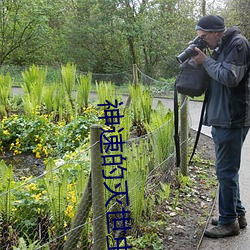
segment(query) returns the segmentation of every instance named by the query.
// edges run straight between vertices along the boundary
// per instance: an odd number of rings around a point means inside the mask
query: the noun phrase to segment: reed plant
[[[132,142],[132,143],[127,149],[125,153],[127,157],[126,163],[127,171],[127,179],[129,191],[130,209],[134,223],[135,227],[139,228],[140,224],[143,219],[143,214],[146,212],[147,208],[145,196],[145,191],[146,181],[149,171],[149,165],[152,159],[152,151],[151,153],[147,138],[140,138],[140,140],[136,140]]]
[[[9,98],[11,91],[12,84],[12,80],[10,74],[8,73],[5,75],[0,75],[0,115],[7,116],[9,109]]]
[[[54,85],[49,85],[44,89],[44,93],[43,100],[46,110],[46,113],[49,114],[53,111],[54,96],[55,92],[56,84],[52,84]]]
[[[92,79],[92,75],[89,71],[87,75],[83,75],[83,74],[79,76],[78,81],[79,83],[77,88],[77,92],[76,101],[78,109],[80,112],[83,108],[87,108],[88,106],[90,92],[91,88]]]
[[[111,82],[105,82],[101,81],[100,83],[96,82],[96,87],[98,98],[98,104],[106,104],[106,101],[108,101],[112,104],[115,104],[115,100],[117,100],[117,103],[120,103],[122,99],[117,93],[116,90],[115,84],[114,84]],[[105,108],[106,107],[102,108],[105,109]]]
[[[4,215],[4,219],[6,223],[9,223],[12,214],[13,200],[14,198],[12,193],[9,191],[13,188],[14,184],[13,170],[11,165],[7,166],[3,160],[1,161],[0,162],[0,214],[3,215]]]
[[[49,159],[46,165],[46,175],[44,179],[44,184],[47,192],[49,203],[48,203],[56,230],[56,234],[59,235],[64,232],[61,231],[64,227],[64,219],[65,215],[64,211],[66,210],[67,206],[68,181],[68,177],[66,173],[59,170],[56,170],[56,166],[53,160]]]
[[[42,68],[35,65],[32,65],[29,69],[22,72],[23,80],[25,80],[21,84],[21,86],[24,92],[23,103],[24,101],[24,110],[27,115],[31,117],[35,117],[37,113],[39,113],[42,101],[43,96],[43,92],[46,81],[47,72],[47,68]]]
[[[129,205],[127,208],[131,213],[131,217],[133,221],[133,225],[138,228],[143,218],[143,213],[147,210],[145,195],[145,186],[149,168],[149,164],[152,159],[152,155],[150,151],[150,146],[147,139],[143,139],[129,141],[125,144],[122,155],[126,158],[121,167],[126,168],[123,171],[124,178],[108,179],[105,180],[107,186],[114,190],[114,186],[118,188],[115,189],[116,192],[124,192],[126,187],[125,183],[127,180],[128,193]],[[120,209],[118,203],[115,203],[109,206],[108,205],[108,210],[113,209],[113,210]],[[117,168],[117,169],[112,176],[117,176],[122,175],[122,170]],[[106,167],[104,171],[106,176],[111,176],[110,172],[111,168]],[[126,208],[126,200],[125,196],[120,196],[118,199],[122,201],[123,204]],[[105,189],[105,200],[107,201],[110,197],[110,193]],[[107,154],[112,155],[112,151]]]
[[[72,103],[70,100],[70,98],[66,93],[64,88],[61,84],[57,83],[55,83],[55,88],[53,100],[53,110],[54,114],[53,115],[55,120],[58,121],[66,120],[67,122],[71,121],[74,115]]]
[[[62,85],[66,92],[66,93],[68,97],[72,104],[73,103],[72,98],[72,93],[74,89],[76,80],[76,65],[75,65],[71,63],[67,63],[66,66],[61,66],[61,75]]]
[[[152,99],[153,101],[152,95],[149,89],[144,89],[144,87],[141,83],[136,85],[129,85],[129,90],[131,98],[132,104],[131,104],[133,116],[134,125],[137,127],[138,135],[142,135],[145,133],[144,130],[144,123],[150,123],[152,108]]]
[[[173,112],[165,108],[161,101],[159,101],[155,110],[152,111],[150,123],[145,123],[145,127],[148,133],[150,134],[151,142],[153,149],[156,163],[161,163],[169,157],[173,151],[174,146],[173,135],[174,125]]]

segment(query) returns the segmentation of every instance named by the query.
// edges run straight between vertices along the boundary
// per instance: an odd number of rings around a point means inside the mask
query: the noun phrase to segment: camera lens
[[[181,54],[177,56],[177,60],[179,63],[183,63],[185,61],[189,58],[194,56],[198,54],[195,50],[194,48],[197,46],[193,44],[192,43],[189,47],[184,50]]]

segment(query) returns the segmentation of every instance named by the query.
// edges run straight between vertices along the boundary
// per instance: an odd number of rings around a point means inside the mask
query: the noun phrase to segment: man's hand
[[[196,46],[195,49],[198,54],[197,56],[192,57],[196,62],[198,64],[203,64],[203,63],[207,56],[198,48]]]

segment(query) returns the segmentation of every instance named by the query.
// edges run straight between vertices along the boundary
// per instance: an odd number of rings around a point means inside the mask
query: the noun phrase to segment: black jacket
[[[205,69],[211,78],[208,95],[208,100],[205,117],[204,118],[204,125],[213,126],[217,126],[225,128],[238,128],[248,126],[250,126],[250,74],[249,76],[250,68],[250,46],[248,40],[240,34],[240,30],[236,27],[233,27],[227,30],[222,38],[221,44],[218,49],[214,51],[212,57],[207,57],[203,64]]]

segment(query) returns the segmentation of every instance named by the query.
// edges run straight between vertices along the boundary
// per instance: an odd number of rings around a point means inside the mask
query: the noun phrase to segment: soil
[[[189,166],[188,174],[190,182],[187,183],[186,186],[180,185],[179,181],[173,181],[173,185],[170,190],[174,190],[168,200],[159,206],[157,207],[156,214],[166,214],[160,218],[161,220],[165,220],[165,224],[158,227],[157,232],[158,236],[160,236],[163,242],[163,250],[193,250],[198,249],[202,241],[204,231],[214,206],[217,192],[217,182],[214,165],[215,159],[213,142],[211,138],[201,134],[196,153],[194,163]],[[195,132],[191,130],[191,138],[195,138]],[[193,140],[191,140],[190,147],[192,148],[193,144]],[[178,201],[176,206],[177,195],[178,193]],[[147,248],[150,249],[159,249],[157,248]],[[156,216],[155,220],[159,220]]]
[[[13,169],[15,182],[16,181],[20,180],[20,178],[25,176],[26,177],[35,176],[39,176],[44,173],[45,169],[45,165],[44,164],[43,159],[37,159],[34,154],[30,153],[24,153],[17,155],[14,156],[12,152],[8,152],[3,155],[0,156],[0,160],[4,160],[4,161],[7,166],[11,165]]]

